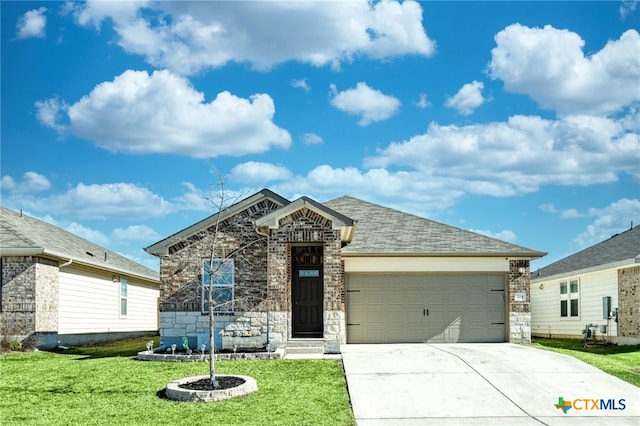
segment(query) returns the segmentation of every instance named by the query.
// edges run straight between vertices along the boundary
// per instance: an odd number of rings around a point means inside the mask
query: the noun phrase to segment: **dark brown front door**
[[[303,247],[293,246],[292,251],[292,281],[293,311],[293,337],[322,337],[323,333],[323,277],[322,246],[309,246]]]

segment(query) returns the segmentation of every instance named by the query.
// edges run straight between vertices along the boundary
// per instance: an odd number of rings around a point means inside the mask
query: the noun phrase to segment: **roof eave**
[[[14,247],[0,247],[0,256],[30,256],[39,255],[65,262],[72,260],[74,264],[82,265],[94,268],[113,273],[116,273],[140,279],[155,284],[159,285],[159,274],[157,278],[147,275],[138,273],[130,270],[109,265],[104,265],[96,262],[92,262],[73,256],[53,251],[40,247],[26,248]]]
[[[346,243],[351,242],[354,234],[356,222],[349,218],[331,209],[306,197],[302,197],[282,208],[264,216],[256,221],[256,227],[261,234],[266,235],[272,230],[277,230],[280,226],[280,220],[298,210],[306,208],[332,221],[332,229],[340,231],[341,241]]]
[[[169,254],[169,247],[200,232],[209,227],[217,220],[223,221],[264,198],[269,199],[282,206],[287,205],[290,201],[268,189],[264,189],[238,202],[183,229],[162,240],[144,248],[145,252],[155,256],[163,256]]]
[[[540,252],[503,253],[479,252],[352,252],[342,251],[342,257],[478,257],[489,258],[487,257],[500,258],[504,257],[507,260],[534,260],[544,256],[548,253]]]
[[[632,258],[620,261],[578,269],[558,272],[552,275],[536,275],[536,272],[542,271],[542,269],[538,271],[532,271],[532,275],[531,282],[543,282],[551,280],[564,278],[572,276],[581,275],[601,271],[607,269],[621,268],[628,267],[640,264],[640,258],[637,257]]]

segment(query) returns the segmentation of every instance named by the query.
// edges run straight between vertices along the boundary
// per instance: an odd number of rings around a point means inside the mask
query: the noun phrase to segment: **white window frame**
[[[234,262],[232,258],[228,258],[224,259],[220,258],[205,258],[202,263],[203,267],[202,272],[202,313],[209,313],[208,300],[208,291],[211,287],[210,280],[213,281],[214,296],[216,288],[223,290],[228,293],[228,298],[227,302],[224,306],[215,308],[213,312],[221,314],[229,314],[234,313],[235,299],[235,294],[234,290],[235,284],[235,277]],[[213,274],[210,274],[209,265],[212,263],[214,270]]]
[[[119,283],[119,296],[120,294],[119,301],[120,301],[119,306],[120,317],[126,317],[128,314],[128,280],[125,278],[120,278]]]
[[[566,280],[559,283],[560,299],[560,319],[580,319],[580,284],[579,279],[572,279],[570,280]],[[562,308],[563,301],[566,303],[566,315],[563,315]],[[562,293],[563,286],[565,289],[565,293]]]

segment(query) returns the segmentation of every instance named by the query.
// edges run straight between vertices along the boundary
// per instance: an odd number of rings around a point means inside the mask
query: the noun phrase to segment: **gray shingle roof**
[[[464,256],[507,256],[536,258],[543,257],[546,253],[537,251],[420,217],[347,196],[338,198],[322,204],[353,219],[357,223],[353,240],[343,250],[344,254],[419,255]]]
[[[265,188],[258,192],[237,202],[226,208],[221,212],[216,213],[181,230],[172,235],[149,246],[144,249],[147,253],[158,256],[168,254],[169,247],[187,239],[209,228],[215,224],[217,220],[223,221],[228,218],[264,200],[270,200],[279,206],[289,205],[290,201],[272,191]],[[220,213],[220,218],[217,217]]]
[[[636,227],[615,235],[608,239],[564,258],[557,261],[533,273],[534,280],[540,280],[552,276],[614,263],[627,261],[635,264],[640,257],[640,225]]]
[[[71,259],[75,262],[153,281],[159,282],[159,274],[151,269],[146,267],[123,256],[48,223],[0,206],[0,252],[4,255],[35,255],[40,254],[65,261]]]

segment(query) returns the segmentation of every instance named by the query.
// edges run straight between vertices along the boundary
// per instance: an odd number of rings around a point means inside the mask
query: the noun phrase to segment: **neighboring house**
[[[225,335],[257,335],[272,346],[284,346],[299,339],[314,339],[322,344],[326,352],[338,352],[340,343],[420,342],[530,342],[529,261],[541,257],[543,253],[350,197],[342,197],[322,204],[304,196],[292,202],[265,189],[145,249],[160,258],[160,332],[164,340],[187,336],[199,345],[209,341],[207,306],[203,301],[212,283],[215,300],[228,302],[216,310],[217,328]],[[217,244],[213,258],[216,269],[223,273],[211,280],[207,271],[211,252],[213,229],[218,221]]]
[[[1,270],[0,315],[0,338],[19,341],[30,339],[40,347],[53,347],[59,343],[65,345],[110,340],[138,335],[156,334],[158,330],[158,313],[159,277],[158,273],[133,261],[50,224],[0,206],[0,266]]]
[[[596,333],[596,338],[620,344],[640,344],[640,227],[636,227],[613,236],[609,239],[564,258],[533,273],[531,294],[532,314],[532,332],[534,336],[555,337],[584,338],[583,330],[590,324],[597,327],[589,327],[590,331]],[[600,326],[607,326],[605,330],[600,330]]]

